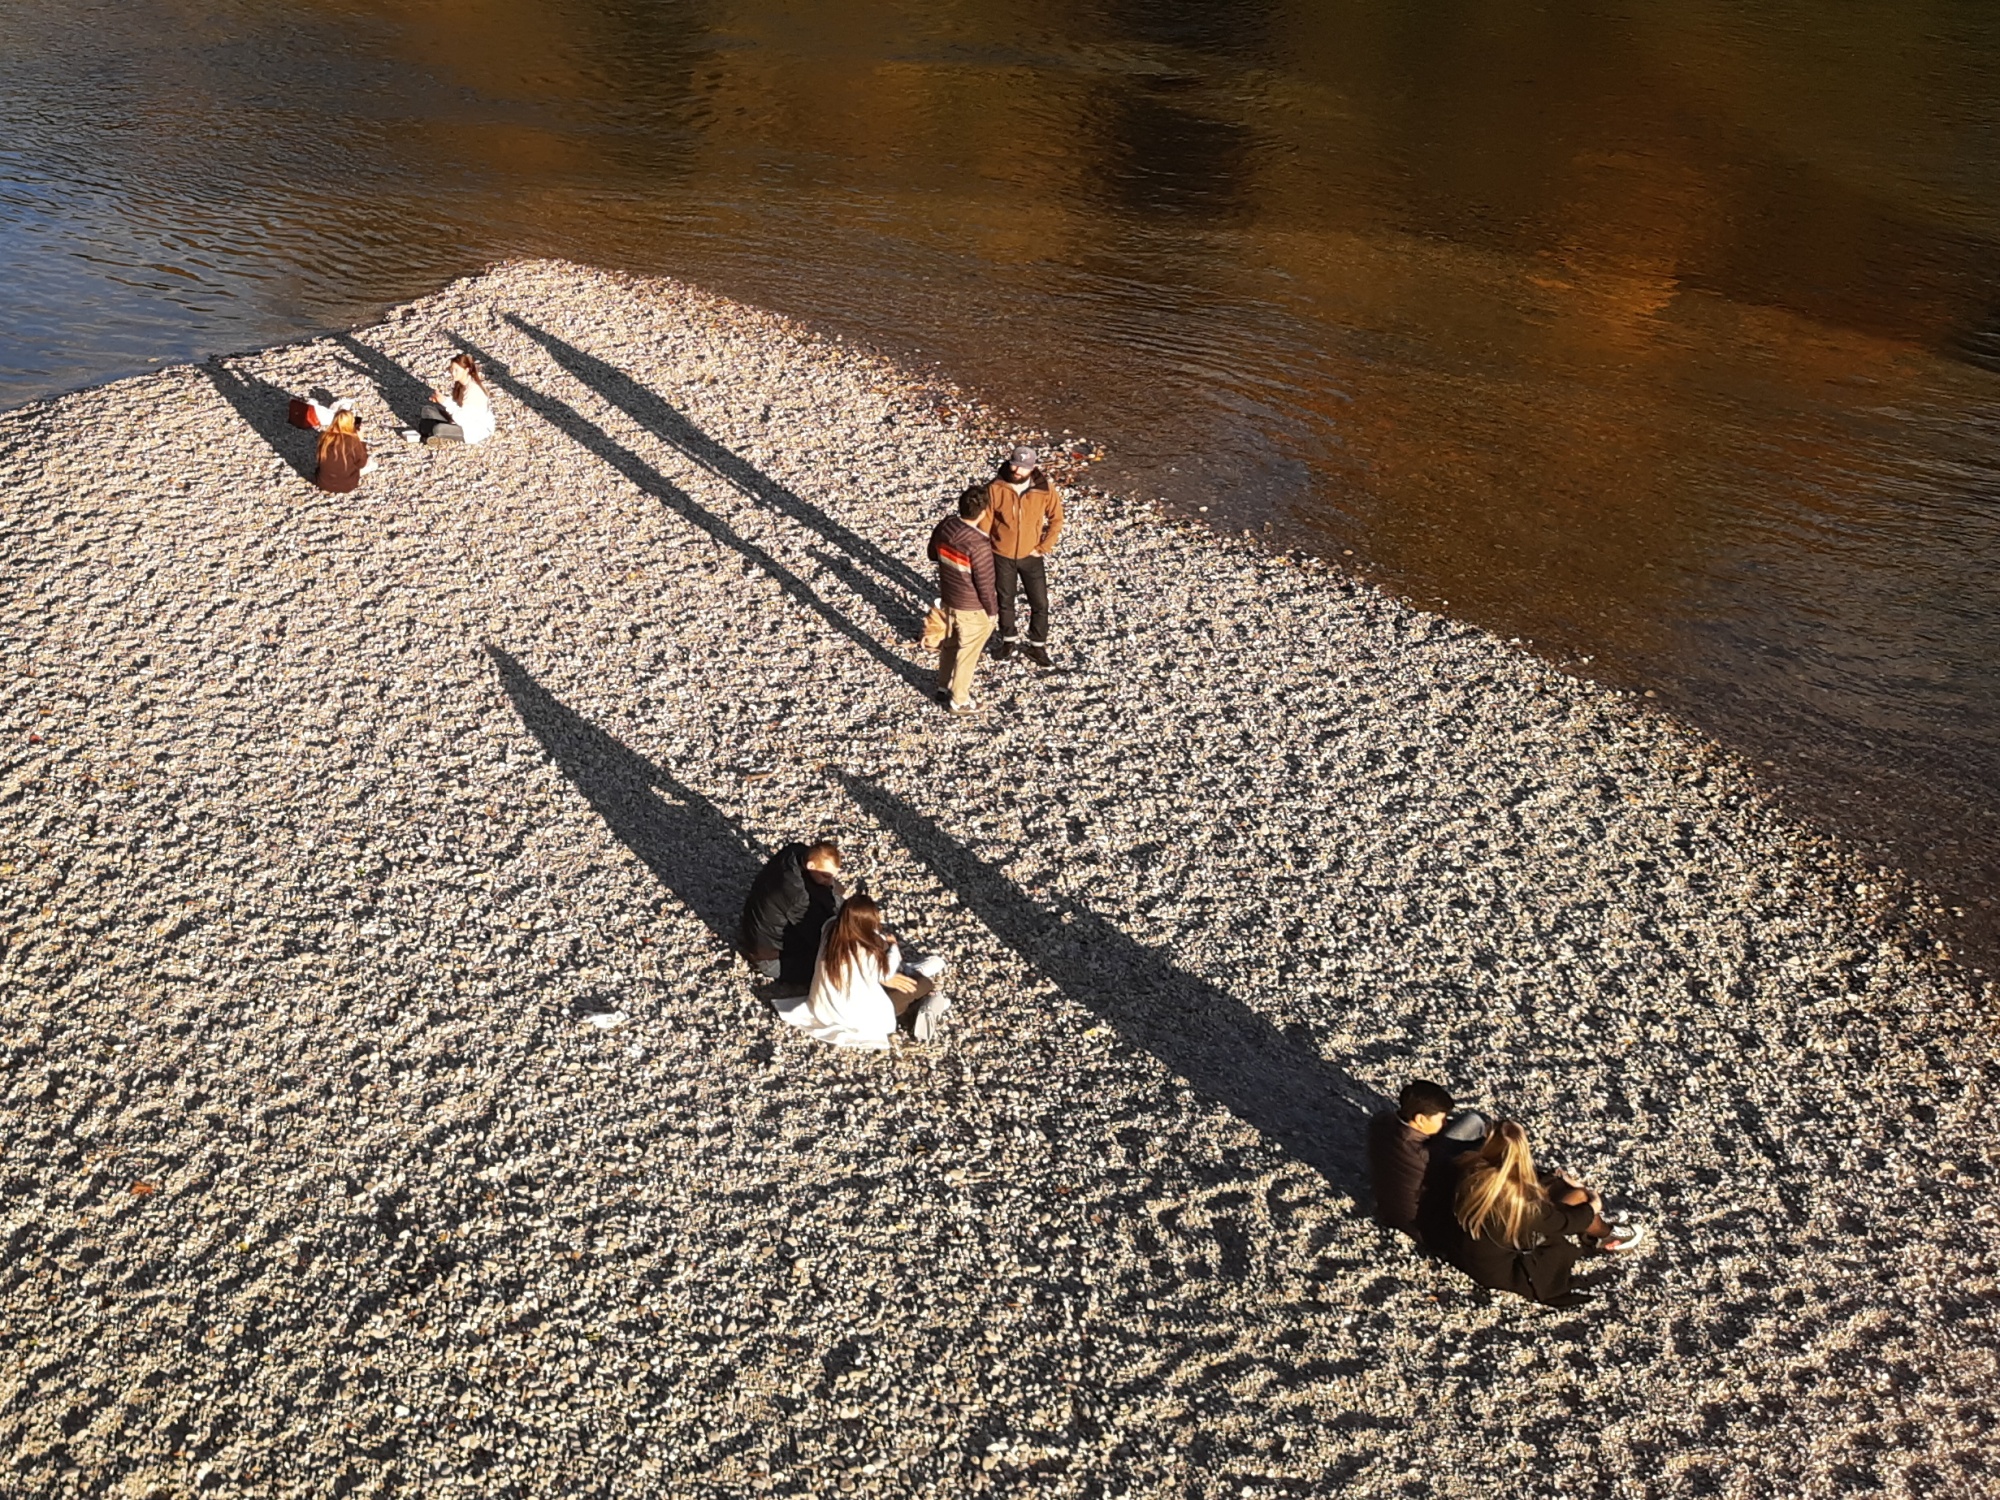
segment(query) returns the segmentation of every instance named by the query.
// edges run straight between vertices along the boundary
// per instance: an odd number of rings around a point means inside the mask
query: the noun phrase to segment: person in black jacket
[[[828,840],[812,844],[790,843],[773,856],[753,882],[744,907],[739,934],[739,948],[756,972],[788,989],[806,990],[811,981],[823,927],[839,909],[843,893],[839,879],[842,858],[836,844]]]
[[[1368,1157],[1377,1221],[1419,1239],[1418,1210],[1425,1182],[1433,1166],[1432,1147],[1454,1105],[1451,1096],[1439,1084],[1417,1079],[1402,1088],[1396,1109],[1379,1114],[1371,1121],[1368,1134]]]
[[[1427,1192],[1435,1192],[1441,1181],[1456,1184],[1450,1161],[1461,1153],[1476,1148],[1486,1136],[1485,1118],[1470,1110],[1453,1117],[1455,1103],[1450,1093],[1439,1084],[1421,1079],[1406,1084],[1399,1094],[1397,1108],[1377,1115],[1369,1125],[1367,1152],[1377,1221],[1423,1244],[1420,1206]]]
[[[1579,1299],[1571,1284],[1571,1267],[1587,1247],[1617,1254],[1636,1248],[1645,1235],[1642,1226],[1611,1226],[1602,1217],[1600,1198],[1561,1174],[1537,1174],[1524,1128],[1512,1120],[1494,1125],[1483,1146],[1459,1160],[1454,1192],[1426,1196],[1422,1226],[1429,1248],[1484,1287],[1517,1294],[1539,1303],[1562,1306]]]

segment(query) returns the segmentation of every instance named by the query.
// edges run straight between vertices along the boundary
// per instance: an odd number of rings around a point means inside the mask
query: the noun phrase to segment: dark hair
[[[1405,1085],[1398,1098],[1398,1115],[1406,1122],[1413,1122],[1419,1115],[1438,1114],[1450,1114],[1454,1108],[1454,1099],[1441,1085],[1425,1080],[1415,1080]]]
[[[873,954],[878,962],[885,962],[890,944],[881,932],[880,908],[866,893],[857,893],[846,901],[832,923],[832,930],[826,937],[822,961],[830,980],[837,984],[843,982],[856,958],[863,952]]]
[[[960,518],[967,521],[974,521],[987,510],[989,502],[985,487],[973,486],[966,489],[961,495],[958,502],[958,510]]]
[[[842,863],[841,853],[835,841],[828,839],[814,842],[807,849],[802,862],[808,864],[824,859],[829,860],[838,869]]]

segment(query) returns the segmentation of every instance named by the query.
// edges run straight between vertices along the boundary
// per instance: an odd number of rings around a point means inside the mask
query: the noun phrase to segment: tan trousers
[[[948,690],[955,705],[963,705],[969,700],[971,684],[979,658],[995,627],[994,619],[983,610],[949,610],[950,628],[940,648],[938,686],[940,693]]]

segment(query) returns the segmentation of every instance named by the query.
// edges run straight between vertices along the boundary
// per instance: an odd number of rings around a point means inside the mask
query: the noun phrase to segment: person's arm
[[[1574,1204],[1563,1203],[1552,1199],[1546,1204],[1545,1221],[1542,1232],[1551,1238],[1563,1235],[1581,1235],[1595,1223],[1598,1215],[1595,1207],[1586,1197],[1584,1201]]]
[[[1059,489],[1051,484],[1049,488],[1049,502],[1041,541],[1036,549],[1038,555],[1047,555],[1055,550],[1062,532],[1064,517],[1063,505]]]
[[[972,557],[973,579],[978,598],[985,613],[997,621],[999,610],[998,592],[995,574],[994,550],[990,544],[974,547]]]
[[[756,950],[770,950],[769,956],[775,956],[782,945],[785,932],[805,915],[811,903],[802,870],[781,867],[760,877],[752,892],[749,928]]]
[[[1371,1124],[1368,1142],[1368,1154],[1378,1222],[1407,1233],[1415,1234],[1424,1178],[1421,1164],[1412,1164],[1398,1137],[1402,1129],[1399,1123],[1380,1119]]]

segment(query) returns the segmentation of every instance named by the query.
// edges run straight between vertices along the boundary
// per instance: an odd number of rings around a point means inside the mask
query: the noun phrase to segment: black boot
[[[994,660],[1003,662],[1011,659],[1016,649],[1016,644],[1011,640],[1002,637],[993,645],[991,654]]]
[[[1028,660],[1037,666],[1045,669],[1051,667],[1052,663],[1045,645],[1040,643],[1029,642],[1024,649],[1024,654]]]

